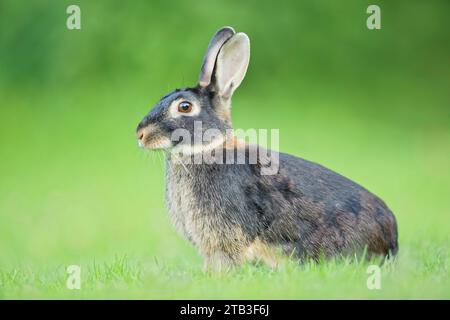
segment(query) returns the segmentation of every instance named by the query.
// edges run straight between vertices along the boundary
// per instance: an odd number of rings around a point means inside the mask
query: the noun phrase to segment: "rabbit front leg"
[[[204,258],[204,271],[221,272],[226,272],[230,270],[234,267],[240,265],[244,263],[246,259],[246,254],[245,250],[247,246],[242,242],[238,241],[234,242],[225,242],[216,243],[213,246],[211,241],[209,245],[201,246],[200,249]]]
[[[223,272],[227,272],[232,269],[232,267],[236,265],[235,259],[234,259],[228,254],[223,251],[219,250],[206,255],[204,259],[204,265],[203,269],[205,273],[211,271],[217,273]]]
[[[248,261],[253,262],[258,262],[260,261],[264,263],[272,269],[277,269],[279,264],[279,258],[280,258],[275,249],[258,239],[255,239],[248,248],[246,253],[246,257]]]
[[[234,267],[244,263],[246,261],[259,261],[263,262],[272,269],[277,269],[279,262],[279,256],[275,251],[275,250],[257,239],[246,248],[246,250],[237,250],[236,246],[232,252],[221,250],[217,250],[205,255],[204,264],[204,270],[205,272],[209,271],[218,272],[228,271]]]

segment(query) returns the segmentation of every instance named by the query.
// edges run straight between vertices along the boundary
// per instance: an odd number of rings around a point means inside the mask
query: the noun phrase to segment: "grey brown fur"
[[[396,218],[382,200],[354,182],[322,166],[291,155],[279,153],[279,172],[274,175],[261,175],[261,162],[253,164],[190,164],[169,152],[186,141],[171,141],[170,146],[166,145],[166,202],[173,224],[204,255],[206,267],[219,270],[251,260],[258,259],[276,267],[278,250],[301,260],[309,258],[317,260],[322,256],[329,257],[344,254],[355,254],[366,248],[369,253],[383,256],[394,255],[398,251]],[[240,50],[238,56],[244,55],[241,61],[231,60],[238,64],[236,72],[230,75],[200,74],[200,78],[207,84],[175,91],[165,96],[138,125],[137,134],[142,145],[151,149],[158,149],[159,144],[154,141],[168,140],[175,129],[182,128],[193,131],[195,121],[202,121],[203,129],[216,128],[223,132],[231,127],[231,96],[242,80],[248,63],[249,45],[247,36],[238,33],[225,42],[222,49],[224,53],[216,62],[214,72],[233,71],[227,51]],[[179,99],[189,101],[200,107],[200,113],[194,116],[184,115],[174,118],[169,111],[172,104]],[[229,137],[215,149],[234,150],[248,150],[248,145]],[[219,53],[207,51],[205,59],[214,61]],[[234,41],[231,47],[226,47],[230,41]]]

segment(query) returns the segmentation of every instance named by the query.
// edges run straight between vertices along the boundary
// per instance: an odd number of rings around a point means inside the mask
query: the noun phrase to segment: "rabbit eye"
[[[178,111],[182,113],[188,113],[192,111],[192,105],[191,103],[187,101],[182,101],[178,106]]]

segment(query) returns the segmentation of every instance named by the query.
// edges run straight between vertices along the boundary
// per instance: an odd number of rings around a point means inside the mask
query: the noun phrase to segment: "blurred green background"
[[[333,1],[110,1],[0,1],[0,297],[113,297],[214,298],[343,298],[450,297],[449,268],[450,160],[450,41],[448,23],[449,1]],[[235,95],[233,103],[233,119],[235,128],[280,128],[280,150],[318,162],[356,181],[384,199],[398,218],[400,240],[399,272],[393,274],[384,291],[373,293],[348,280],[346,267],[331,268],[336,278],[331,279],[329,274],[290,270],[279,274],[257,269],[227,276],[226,280],[201,276],[201,257],[172,229],[164,205],[164,168],[162,156],[138,150],[134,132],[136,125],[162,95],[176,88],[195,85],[203,55],[212,34],[226,24],[248,34],[251,40],[251,61],[247,76]],[[64,287],[65,265],[77,264],[88,270],[90,289],[71,293]],[[366,7],[377,3],[381,8],[382,30],[368,30]],[[66,9],[72,3],[81,7],[81,30],[68,30]]]

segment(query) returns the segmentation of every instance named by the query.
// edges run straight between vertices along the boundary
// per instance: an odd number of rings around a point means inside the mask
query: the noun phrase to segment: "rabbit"
[[[193,157],[217,152],[221,158],[220,151],[234,154],[244,151],[246,161],[251,155],[250,144],[231,135],[231,97],[246,75],[250,54],[250,42],[246,33],[236,33],[232,27],[223,27],[215,33],[206,50],[197,85],[192,88],[178,89],[164,96],[142,120],[138,125],[136,131],[138,143],[142,148],[164,151],[166,168],[166,191],[165,201],[173,224],[178,231],[199,250],[204,259],[205,270],[222,271],[249,262],[260,261],[275,269],[283,256],[294,257],[300,261],[320,261],[323,257],[328,258],[365,252],[367,256],[394,257],[398,250],[396,219],[391,211],[382,200],[354,182],[320,165],[292,155],[268,150],[271,155],[270,160],[259,158],[252,163],[193,162]],[[212,129],[221,133],[207,141],[192,141],[178,132],[203,133]],[[279,163],[275,174],[262,174],[262,169],[271,162]],[[195,124],[199,122],[203,125],[200,129]]]

